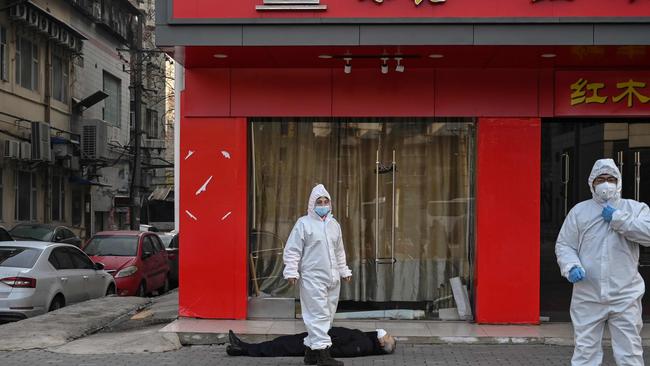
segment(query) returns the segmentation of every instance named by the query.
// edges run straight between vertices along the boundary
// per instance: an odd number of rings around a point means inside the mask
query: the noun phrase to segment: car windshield
[[[19,225],[10,230],[10,233],[13,238],[22,239],[34,240],[41,241],[49,241],[53,230],[51,227],[38,225]]]
[[[39,256],[42,250],[33,248],[17,247],[0,247],[0,267],[32,268]]]
[[[171,242],[173,237],[172,235],[162,235],[160,236],[159,236],[165,248],[169,248]]]
[[[137,255],[138,240],[138,236],[95,236],[87,245],[84,250],[89,256],[127,256],[132,257]]]

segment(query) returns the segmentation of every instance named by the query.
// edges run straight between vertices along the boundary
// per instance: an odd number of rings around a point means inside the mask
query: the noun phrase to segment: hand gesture
[[[291,286],[294,286],[297,282],[298,279],[296,278],[288,278],[287,280]]]

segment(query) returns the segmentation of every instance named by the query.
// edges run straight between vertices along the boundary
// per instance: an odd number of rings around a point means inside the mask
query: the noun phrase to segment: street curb
[[[426,345],[456,344],[463,345],[533,345],[574,346],[574,342],[573,338],[559,337],[496,337],[452,336],[441,336],[437,337],[419,336],[395,336],[396,341],[401,344]],[[183,346],[205,345],[219,345],[228,343],[228,333],[201,333],[181,332],[177,334],[180,341]],[[258,334],[237,334],[241,339],[248,342],[255,343],[267,341],[287,334],[270,334],[266,335]],[[611,339],[603,339],[603,346],[611,346]],[[642,339],[643,346],[650,346],[650,339]]]
[[[483,345],[546,345],[573,346],[573,338],[529,337],[484,337],[462,336],[442,336],[438,337],[418,336],[395,336],[396,341],[401,344],[436,345],[444,344]],[[201,333],[181,332],[177,334],[182,345],[186,346],[201,345],[218,345],[228,343],[228,333]],[[257,343],[267,341],[287,334],[240,334],[239,337],[246,342]]]

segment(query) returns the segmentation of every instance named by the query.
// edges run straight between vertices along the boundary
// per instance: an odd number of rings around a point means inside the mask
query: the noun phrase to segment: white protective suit
[[[346,258],[343,244],[341,228],[330,212],[324,220],[315,213],[314,209],[316,200],[320,197],[327,197],[331,201],[331,197],[323,185],[319,184],[312,190],[308,204],[308,215],[299,218],[291,232],[285,247],[283,256],[285,267],[283,274],[285,279],[292,278],[299,279],[302,315],[308,334],[304,341],[305,345],[313,350],[326,348],[332,345],[328,332],[332,325],[338,302],[341,278],[349,277],[353,274],[346,264]]]
[[[593,198],[579,203],[568,213],[558,237],[555,250],[562,275],[568,278],[571,268],[577,265],[584,269],[586,278],[574,284],[570,311],[575,333],[575,347],[571,365],[601,365],[603,355],[601,342],[606,320],[611,334],[614,357],[618,365],[644,365],[640,333],[642,325],[642,313],[641,302],[645,289],[644,281],[638,271],[639,245],[650,246],[650,211],[647,205],[630,199],[621,199],[622,177],[613,159],[601,159],[596,162],[588,179]],[[618,179],[615,196],[606,203],[594,191],[593,180],[601,174],[610,174]],[[609,204],[616,209],[609,224],[601,216],[603,208]]]

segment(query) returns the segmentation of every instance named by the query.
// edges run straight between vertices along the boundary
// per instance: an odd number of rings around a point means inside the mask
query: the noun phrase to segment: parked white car
[[[0,242],[0,320],[18,320],[48,312],[75,303],[114,294],[116,287],[113,277],[104,271],[101,263],[94,264],[85,253],[73,245],[30,241],[10,242]]]

